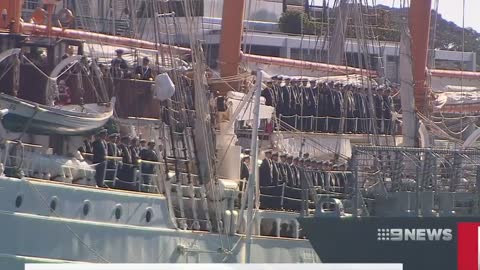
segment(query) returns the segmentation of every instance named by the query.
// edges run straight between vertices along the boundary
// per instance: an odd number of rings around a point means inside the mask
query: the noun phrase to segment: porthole
[[[86,216],[89,214],[91,204],[89,200],[85,200],[83,206],[83,215]]]
[[[122,214],[122,206],[119,204],[117,204],[115,210],[114,215],[115,213],[115,217],[118,221],[121,218]]]
[[[57,211],[58,202],[58,198],[54,196],[50,202],[50,211],[55,212],[56,209]]]
[[[23,202],[23,195],[17,195],[15,202],[15,204],[16,208],[20,208]]]
[[[147,208],[146,212],[145,217],[146,222],[149,223],[151,222],[153,216],[153,212],[152,208],[148,207],[150,208]]]

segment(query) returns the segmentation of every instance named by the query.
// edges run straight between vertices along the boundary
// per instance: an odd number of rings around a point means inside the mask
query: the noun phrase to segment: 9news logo
[[[453,238],[452,229],[447,228],[441,229],[433,229],[417,228],[413,229],[393,228],[379,228],[377,231],[377,240],[380,241],[452,241]]]

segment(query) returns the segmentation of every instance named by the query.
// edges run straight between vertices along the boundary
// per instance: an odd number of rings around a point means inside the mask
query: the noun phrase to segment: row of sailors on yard
[[[261,196],[261,207],[273,209],[300,210],[302,203],[307,198],[314,201],[313,194],[350,194],[353,190],[353,176],[352,172],[347,170],[346,163],[336,164],[330,161],[319,161],[308,158],[309,154],[305,154],[303,158],[295,157],[285,154],[279,154],[278,152],[266,151],[265,156],[259,168],[259,181]],[[250,159],[248,156],[243,158],[241,169],[241,179],[248,179]]]
[[[96,169],[95,178],[98,187],[107,187],[104,180],[113,180],[115,173],[117,167],[117,179],[115,188],[130,190],[138,190],[137,184],[134,178],[134,171],[140,168],[144,176],[142,177],[143,185],[150,185],[151,178],[146,176],[154,173],[154,164],[142,163],[140,161],[148,161],[157,162],[160,160],[155,149],[155,142],[151,141],[147,143],[147,141],[136,137],[126,136],[120,137],[120,133],[114,133],[108,134],[108,130],[102,129],[94,138],[90,137],[85,139],[82,146],[78,150],[83,154],[87,154],[87,159],[94,164]],[[90,154],[90,159],[88,156]]]
[[[266,105],[276,107],[277,117],[289,126],[284,127],[290,130],[290,126],[301,131],[337,133],[357,133],[366,134],[373,133],[374,123],[378,133],[383,134],[395,134],[395,122],[393,118],[394,106],[393,94],[391,88],[372,88],[373,104],[373,114],[370,108],[371,101],[368,97],[368,89],[334,82],[320,83],[315,79],[309,80],[305,78],[300,79],[278,76],[274,76],[266,83],[267,87],[263,89],[262,95],[266,100]]]

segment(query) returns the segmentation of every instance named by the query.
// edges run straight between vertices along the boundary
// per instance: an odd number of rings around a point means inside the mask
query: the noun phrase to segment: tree
[[[296,10],[289,10],[281,14],[279,21],[280,30],[285,33],[298,34],[315,34],[315,24],[311,20],[307,14],[302,11]]]

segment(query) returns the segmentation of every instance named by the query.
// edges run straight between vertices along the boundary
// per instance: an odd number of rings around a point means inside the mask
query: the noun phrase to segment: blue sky
[[[439,6],[438,10],[441,15],[447,20],[455,22],[457,25],[462,26],[463,12],[463,0],[439,0]],[[465,27],[471,27],[480,33],[480,0],[465,0]],[[398,6],[404,0],[368,0],[369,4],[376,1],[376,4],[381,4],[389,6]],[[318,4],[323,3],[323,0],[313,0]],[[437,0],[432,0],[432,9],[434,4]],[[333,4],[334,0],[331,0],[329,2]]]

